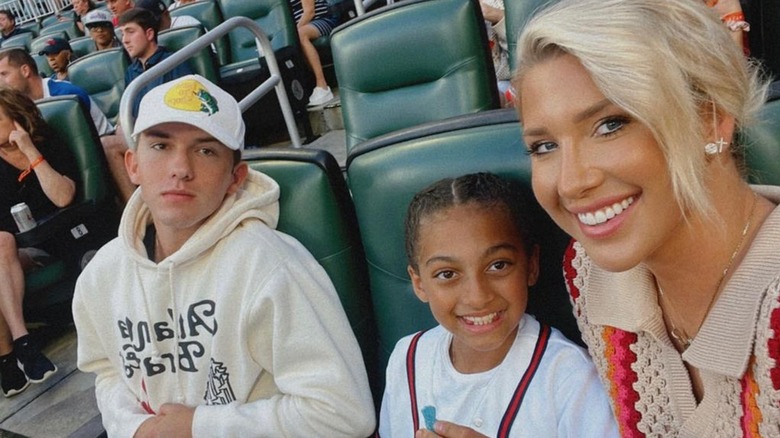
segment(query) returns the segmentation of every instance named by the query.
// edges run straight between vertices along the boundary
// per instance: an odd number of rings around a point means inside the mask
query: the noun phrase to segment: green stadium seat
[[[191,16],[199,20],[207,30],[213,29],[222,23],[224,20],[218,0],[201,0],[193,3],[187,4],[170,11],[172,17],[183,15]],[[230,54],[229,37],[225,36],[214,43],[215,48],[217,52],[217,61],[219,66],[227,65],[230,61]]]
[[[52,247],[52,261],[39,269],[29,272],[25,275],[26,289],[24,306],[28,321],[68,319],[70,305],[76,278],[90,254],[116,235],[119,219],[119,212],[115,205],[102,148],[96,131],[89,115],[75,96],[60,96],[40,100],[36,103],[59,143],[73,151],[80,170],[80,179],[77,183],[77,197],[71,205],[59,210],[49,218],[40,219],[37,227],[27,232],[16,234],[19,247],[34,247],[44,242],[53,242],[46,247]]]
[[[6,39],[0,44],[0,48],[4,49],[17,48],[22,48],[26,50],[26,51],[30,51],[31,45],[32,40],[36,37],[34,33],[30,32],[25,32]]]
[[[267,174],[277,181],[281,188],[279,230],[295,237],[309,250],[324,268],[334,284],[363,353],[370,380],[374,385],[380,372],[376,367],[376,335],[370,298],[367,271],[353,206],[344,180],[335,158],[325,150],[265,148],[250,151],[246,159],[252,168]],[[377,401],[382,394],[375,391],[374,395]]]
[[[512,108],[477,113],[429,123],[383,136],[361,144],[348,153],[347,179],[355,207],[369,270],[372,298],[379,340],[380,370],[384,368],[395,343],[404,336],[437,324],[427,306],[415,296],[408,275],[404,244],[404,220],[409,203],[415,193],[439,179],[482,171],[490,171],[518,182],[523,188],[541,237],[541,273],[538,284],[530,290],[528,311],[541,321],[553,325],[570,338],[581,343],[580,335],[573,317],[561,270],[562,255],[570,239],[549,218],[536,203],[530,189],[530,159],[526,151],[516,113]]]
[[[496,108],[500,105],[492,59],[489,53],[485,26],[477,0],[411,0],[398,3],[372,11],[336,28],[331,35],[331,47],[341,100],[348,150],[361,142],[396,130],[408,128],[423,123]]]
[[[246,17],[254,21],[261,27],[268,37],[281,70],[283,66],[282,60],[299,50],[296,27],[289,7],[288,0],[257,0],[253,1],[237,0],[220,0],[220,6],[225,19],[240,16]],[[249,76],[256,75],[262,69],[254,35],[248,30],[244,28],[237,28],[229,33],[230,53],[230,63],[221,67],[220,76],[227,81],[239,81]]]
[[[121,97],[126,85],[124,80],[125,72],[130,63],[129,57],[122,47],[97,51],[78,59],[69,66],[69,77],[71,82],[85,89],[111,122],[116,124]]]
[[[741,142],[746,146],[746,164],[748,181],[755,184],[780,185],[780,100],[773,100],[765,105],[760,115],[760,123],[742,133]]]
[[[241,16],[256,22],[268,38],[295,118],[303,128],[307,137],[313,135],[306,105],[308,101],[305,90],[311,88],[313,77],[301,54],[297,31],[292,15],[288,0],[220,0],[219,4],[225,19]],[[230,62],[220,67],[220,85],[233,95],[241,99],[271,75],[264,55],[260,58],[254,34],[246,28],[240,27],[229,32]],[[252,143],[271,142],[281,140],[267,138],[279,133],[273,130],[288,134],[278,128],[284,126],[276,95],[272,93],[266,96],[244,114],[245,118],[252,121],[247,127],[247,137],[253,139]]]
[[[40,31],[41,27],[42,27],[40,23],[36,21],[31,21],[21,24],[17,24],[17,26],[23,29],[25,29],[33,33],[33,37],[37,37]]]
[[[78,27],[75,21],[57,21],[48,25],[49,26],[44,25],[39,32],[39,36],[46,35],[63,31],[67,34],[67,39],[75,38],[84,35],[82,31]]]
[[[200,26],[186,26],[167,30],[159,33],[158,38],[159,44],[174,52],[179,50],[188,44],[194,41],[205,34],[205,30]],[[203,49],[196,55],[189,59],[188,64],[193,72],[206,78],[215,83],[220,82],[213,51],[210,47]]]
[[[84,36],[71,39],[69,43],[75,56],[78,57],[82,57],[97,50],[94,42],[90,36]]]
[[[525,0],[521,1],[508,1],[504,2],[505,10],[505,17],[506,33],[509,56],[509,65],[513,71],[516,67],[517,39],[524,26],[535,13],[546,5],[556,2],[558,0]]]

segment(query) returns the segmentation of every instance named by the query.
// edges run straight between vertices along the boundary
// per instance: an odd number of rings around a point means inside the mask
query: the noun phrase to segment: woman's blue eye
[[[527,154],[531,155],[540,155],[545,154],[551,152],[557,148],[557,143],[545,141],[541,141],[531,144]]]
[[[614,134],[623,129],[628,122],[628,119],[621,117],[610,117],[602,122],[597,128],[596,133],[600,136],[609,136]]]

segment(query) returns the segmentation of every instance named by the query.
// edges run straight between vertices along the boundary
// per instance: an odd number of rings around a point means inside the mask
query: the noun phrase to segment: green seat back
[[[74,38],[85,35],[78,27],[75,21],[63,21],[61,22],[57,21],[53,23],[48,25],[44,25],[39,31],[39,35],[46,35],[63,31],[67,34],[67,39]]]
[[[31,32],[24,32],[4,40],[0,45],[1,49],[22,48],[26,50],[26,51],[30,51],[31,45],[32,40],[35,38],[35,34]]]
[[[748,175],[748,180],[752,183],[757,184],[780,185],[780,100],[774,100],[766,104],[760,115],[760,123],[747,130],[743,133],[742,142],[746,148],[746,164]]]
[[[201,26],[186,26],[167,30],[158,35],[158,43],[174,53],[206,33]],[[188,60],[188,64],[193,72],[202,76],[215,83],[219,80],[215,64],[214,54],[211,47],[206,47]]]
[[[362,350],[371,381],[376,383],[376,337],[368,284],[367,271],[353,206],[347,188],[336,160],[326,151],[317,150],[265,148],[246,158],[251,167],[268,175],[277,181],[280,186],[280,209],[279,230],[296,238],[310,251],[327,272],[337,291]]]
[[[68,40],[68,36],[66,32],[62,31],[57,31],[46,34],[42,34],[35,38],[31,40],[29,50],[33,54],[37,54],[46,46],[46,42],[52,38],[60,38]]]
[[[30,21],[20,25],[20,24],[17,23],[17,27],[19,27],[27,30],[33,33],[33,37],[37,37],[39,33],[41,28],[41,23],[40,23],[36,21]]]
[[[422,123],[500,107],[492,60],[488,50],[485,26],[477,0],[409,0],[370,12],[335,29],[331,35],[331,49],[341,100],[348,150],[360,142],[400,129],[411,127]]]
[[[254,21],[261,27],[268,37],[275,53],[286,47],[298,48],[297,31],[289,5],[288,0],[220,0],[221,9],[225,19],[237,16],[244,16]],[[258,53],[254,36],[250,31],[244,28],[237,28],[229,33],[230,55],[231,64],[258,60]]]
[[[59,143],[69,148],[76,158],[80,172],[82,186],[78,189],[79,201],[91,201],[98,203],[105,199],[107,195],[107,181],[102,153],[102,146],[91,118],[86,110],[74,95],[52,97],[40,100],[36,103],[48,125],[54,130],[55,136]]]
[[[73,52],[77,57],[82,57],[88,54],[96,51],[96,47],[94,42],[90,36],[85,36],[72,39],[69,42]]]
[[[541,9],[546,5],[553,3],[558,0],[514,0],[504,2],[505,10],[505,15],[506,35],[509,54],[509,66],[513,71],[516,67],[517,38],[525,25],[534,14],[536,12]]]
[[[36,52],[37,53],[31,53],[32,58],[35,60],[37,68],[41,77],[49,77],[54,73],[51,67],[48,62],[48,59],[46,55],[40,55]]]
[[[172,17],[183,15],[191,16],[199,20],[207,30],[213,29],[222,23],[224,20],[219,4],[218,0],[201,0],[193,3],[187,4],[170,11]],[[214,43],[217,53],[217,61],[220,66],[230,63],[230,54],[229,37],[226,36],[221,38]]]
[[[70,81],[86,90],[112,123],[116,123],[119,110],[119,104],[126,85],[124,79],[126,71],[130,61],[123,48],[119,47],[94,52],[78,59],[69,66],[69,75]]]
[[[569,239],[538,206],[530,192],[530,161],[521,137],[521,131],[514,109],[483,112],[430,123],[381,137],[362,144],[348,154],[347,179],[355,207],[368,264],[372,298],[379,338],[380,366],[384,366],[396,342],[404,336],[436,324],[427,305],[421,302],[415,295],[408,275],[404,244],[404,220],[409,203],[415,193],[439,179],[482,171],[489,171],[519,182],[523,188],[536,225],[539,229],[542,245],[541,274],[537,285],[530,290],[528,312],[536,315],[539,320],[552,324],[572,339],[580,340],[563,281],[561,266],[562,256]]]

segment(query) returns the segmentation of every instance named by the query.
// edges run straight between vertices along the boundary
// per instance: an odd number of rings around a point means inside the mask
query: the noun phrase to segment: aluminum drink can
[[[18,227],[20,232],[25,232],[35,228],[37,224],[31,213],[30,209],[26,203],[22,202],[13,206],[11,209],[11,213]]]

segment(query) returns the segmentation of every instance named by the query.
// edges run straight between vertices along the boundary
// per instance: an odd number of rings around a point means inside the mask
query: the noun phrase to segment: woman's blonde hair
[[[705,215],[711,211],[710,197],[703,178],[706,161],[704,147],[713,128],[713,111],[733,115],[738,129],[752,124],[765,99],[767,84],[762,78],[756,65],[749,62],[731,38],[725,24],[700,0],[562,0],[545,9],[529,21],[518,40],[517,69],[512,83],[519,94],[524,73],[537,64],[561,54],[570,54],[578,59],[605,97],[628,112],[652,131],[667,160],[676,199],[684,212],[696,211]]]

